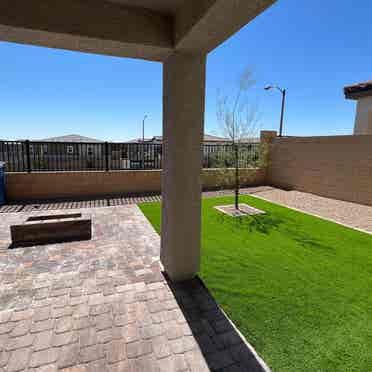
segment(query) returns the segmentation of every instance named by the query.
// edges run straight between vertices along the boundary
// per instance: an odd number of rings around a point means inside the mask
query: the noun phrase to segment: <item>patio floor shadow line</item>
[[[268,372],[270,370],[251,349],[216,302],[211,293],[199,277],[180,283],[174,283],[163,273],[172,292],[185,318],[209,368],[210,371],[237,372]]]

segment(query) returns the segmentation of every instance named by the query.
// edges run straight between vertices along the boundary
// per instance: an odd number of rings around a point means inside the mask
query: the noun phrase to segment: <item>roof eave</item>
[[[357,100],[361,98],[372,96],[372,87],[365,88],[361,88],[357,89],[357,88],[352,89],[354,88],[345,87],[344,90],[344,94],[346,99]]]

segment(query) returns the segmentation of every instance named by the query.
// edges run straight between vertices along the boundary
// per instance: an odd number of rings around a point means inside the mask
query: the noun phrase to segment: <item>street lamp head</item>
[[[272,89],[276,89],[281,92],[282,97],[282,101],[281,116],[280,123],[279,136],[282,137],[283,127],[284,108],[285,102],[286,93],[286,89],[283,89],[278,86],[269,85],[264,87],[264,89],[267,91]]]
[[[279,87],[280,86],[272,85],[268,85],[267,87],[266,85],[264,89],[267,90],[276,89],[282,93],[282,95],[285,91],[286,90]]]

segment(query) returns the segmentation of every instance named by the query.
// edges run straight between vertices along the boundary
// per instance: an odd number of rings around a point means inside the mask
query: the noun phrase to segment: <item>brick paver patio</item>
[[[207,290],[198,279],[178,285],[170,285],[161,273],[159,262],[159,237],[135,204],[111,208],[97,208],[85,209],[84,213],[91,214],[93,222],[93,239],[89,241],[47,245],[25,248],[9,249],[9,225],[21,222],[28,216],[39,212],[2,213],[0,221],[0,372],[30,371],[51,372],[57,371],[74,372],[98,372],[207,371],[231,372],[238,371],[261,371],[262,369],[250,350],[216,304]],[[55,209],[48,213],[60,213]]]

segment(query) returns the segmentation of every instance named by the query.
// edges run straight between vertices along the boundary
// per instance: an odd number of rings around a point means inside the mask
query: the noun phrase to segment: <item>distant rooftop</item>
[[[100,143],[104,142],[104,141],[93,138],[83,136],[74,134],[70,134],[70,135],[46,138],[39,141],[52,142],[71,142],[96,143]]]
[[[42,142],[54,142],[81,143],[103,143],[104,141],[97,139],[83,136],[75,134],[66,135],[62,136],[46,138],[39,140]],[[227,138],[213,135],[205,134],[204,137],[204,143],[224,143],[231,142],[231,140]],[[154,137],[144,139],[144,143],[157,143],[161,144],[163,140],[163,136],[152,136]],[[242,142],[248,142],[253,143],[261,141],[259,138],[247,138],[242,140]],[[142,142],[142,138],[137,138],[126,142],[133,143],[137,143]]]
[[[213,135],[205,134],[204,137],[204,142],[229,142],[229,139],[227,138],[215,136]],[[162,136],[155,136],[151,138],[145,138],[144,141],[147,142],[163,143],[162,142],[163,139]],[[127,142],[142,142],[142,138],[138,138]]]
[[[363,82],[347,86],[344,87],[344,92],[346,100],[347,99],[358,99],[363,97],[372,96],[372,80],[371,80]]]
[[[227,138],[215,136],[213,135],[205,134],[204,137],[204,141],[207,142],[225,142],[230,140]]]

